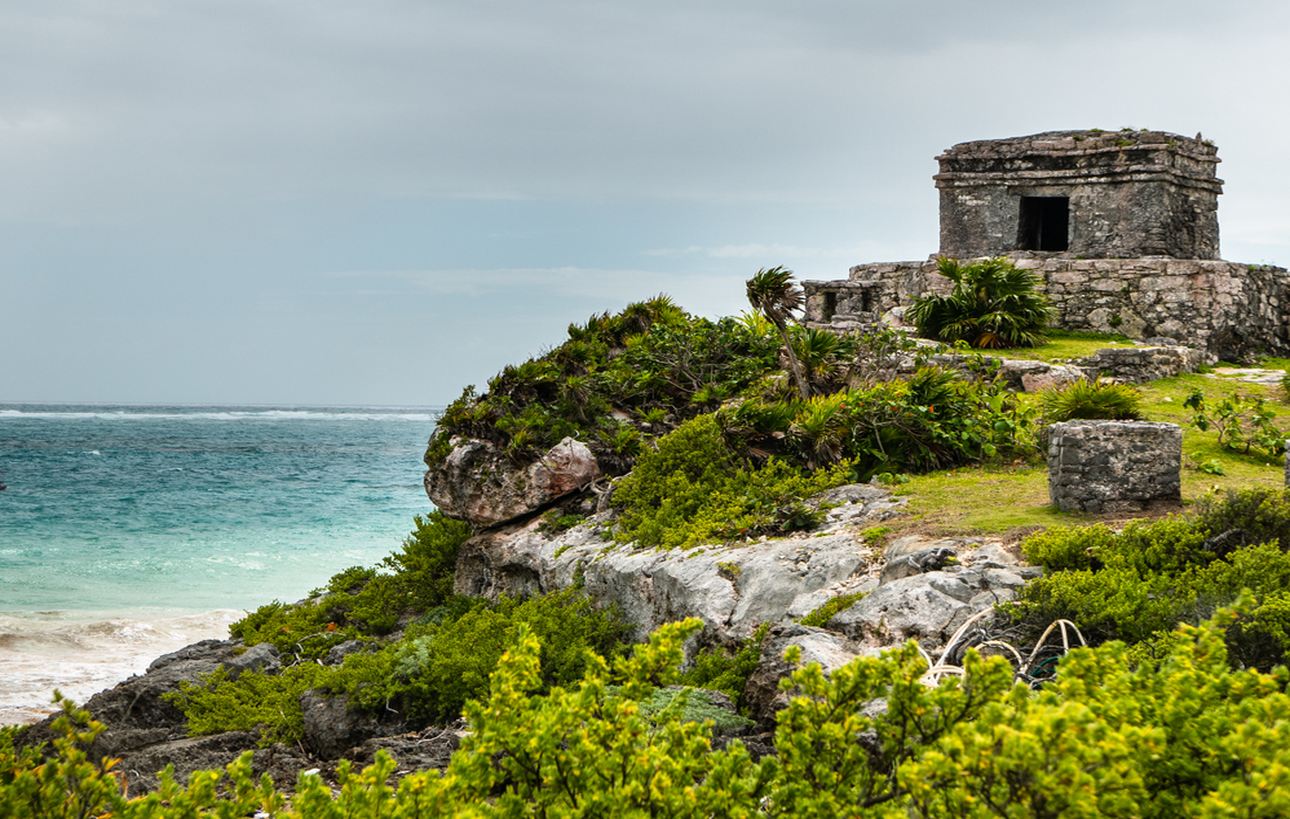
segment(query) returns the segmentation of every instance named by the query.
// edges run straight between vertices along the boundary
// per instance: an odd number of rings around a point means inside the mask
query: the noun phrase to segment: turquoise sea
[[[56,686],[80,699],[145,666],[155,655],[203,637],[223,636],[226,625],[243,611],[274,599],[298,600],[342,567],[373,563],[397,548],[412,525],[412,517],[432,509],[421,486],[421,455],[437,414],[432,409],[383,407],[95,406],[0,404],[0,557],[0,723],[34,719]]]

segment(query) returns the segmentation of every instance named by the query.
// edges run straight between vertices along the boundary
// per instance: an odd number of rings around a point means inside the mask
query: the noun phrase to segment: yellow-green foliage
[[[250,776],[250,753],[220,772],[201,772],[184,788],[166,777],[161,791],[134,799],[122,792],[109,761],[91,761],[83,749],[100,729],[71,709],[59,724],[64,733],[49,756],[0,744],[0,816],[243,816],[259,810],[281,817],[534,816],[855,816],[906,817],[1209,816],[1278,817],[1290,814],[1290,674],[1231,668],[1222,631],[1237,618],[1227,610],[1208,623],[1176,631],[1161,657],[1133,664],[1123,643],[1074,650],[1060,662],[1055,680],[1037,691],[1016,683],[1005,659],[966,655],[963,674],[930,687],[921,682],[927,663],[913,645],[877,657],[860,658],[826,677],[816,664],[799,669],[784,685],[791,695],[774,733],[775,753],[754,762],[738,740],[714,752],[708,726],[688,719],[683,698],[658,697],[659,686],[674,680],[685,640],[700,628],[697,620],[665,626],[628,658],[593,661],[576,685],[544,690],[538,639],[521,627],[482,697],[465,708],[470,730],[445,771],[421,771],[391,781],[396,765],[384,754],[360,773],[342,762],[337,793],[315,776],[302,775],[290,800]]]
[[[1141,395],[1132,386],[1097,380],[1080,379],[1064,387],[1045,390],[1040,395],[1040,404],[1044,422],[1053,423],[1076,419],[1135,420],[1141,419]]]
[[[732,648],[718,646],[706,648],[698,652],[679,680],[684,685],[714,690],[726,694],[737,707],[744,710],[744,693],[747,681],[759,663],[763,644],[769,629],[768,624],[762,624],[742,644]]]
[[[646,547],[686,548],[708,543],[727,542],[760,534],[811,528],[819,522],[819,515],[803,506],[801,500],[847,480],[846,466],[810,473],[777,458],[756,467],[729,446],[712,413],[690,420],[659,440],[656,448],[640,456],[634,469],[616,485],[612,500],[619,511],[617,535],[623,542],[635,542]]]
[[[627,628],[615,609],[596,609],[582,591],[573,588],[524,600],[505,598],[492,605],[477,604],[457,617],[410,627],[403,639],[372,655],[357,654],[347,657],[342,667],[323,684],[330,690],[349,694],[356,705],[380,712],[390,706],[415,724],[454,719],[467,699],[481,693],[505,648],[512,643],[520,629],[527,629],[542,641],[543,680],[547,685],[571,683],[582,675],[590,652],[609,657],[617,655],[627,638]]]
[[[997,379],[967,380],[958,371],[923,366],[905,380],[890,381],[804,400],[748,400],[717,414],[728,438],[752,451],[777,454],[813,468],[848,460],[856,477],[863,480],[882,473],[921,472],[1033,452],[1030,412]]]

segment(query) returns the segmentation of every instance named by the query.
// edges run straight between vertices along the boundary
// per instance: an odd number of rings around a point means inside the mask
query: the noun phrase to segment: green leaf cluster
[[[801,618],[800,623],[805,626],[818,627],[823,627],[837,614],[849,608],[865,596],[865,592],[855,592],[857,593],[842,594],[831,598],[823,604]]]
[[[1140,393],[1130,385],[1108,382],[1097,379],[1091,380],[1084,378],[1063,387],[1041,391],[1039,400],[1043,422],[1054,423],[1076,419],[1127,420],[1140,420],[1142,399]]]
[[[588,443],[602,467],[614,474],[627,471],[640,448],[643,434],[655,435],[738,394],[759,379],[778,368],[779,335],[769,324],[726,318],[715,321],[688,315],[664,295],[630,305],[618,314],[593,315],[584,325],[570,325],[566,341],[546,354],[507,368],[489,381],[487,393],[479,395],[470,387],[442,413],[425,455],[427,465],[435,465],[451,452],[451,439],[458,435],[491,441],[519,460],[536,456],[568,435]]]
[[[755,670],[760,660],[764,642],[769,630],[769,624],[762,624],[745,640],[735,647],[711,646],[700,650],[678,680],[683,685],[716,691],[725,694],[741,712],[745,709],[744,693],[748,679]]]
[[[303,773],[290,800],[250,774],[250,753],[221,771],[199,772],[185,788],[166,776],[159,792],[132,798],[119,785],[112,760],[91,761],[84,750],[102,728],[69,706],[58,727],[64,732],[49,752],[0,744],[0,816],[238,816],[261,810],[281,817],[546,816],[700,816],[1063,817],[1283,816],[1290,812],[1290,672],[1232,668],[1223,631],[1245,616],[1243,603],[1198,626],[1181,626],[1159,657],[1135,662],[1122,642],[1074,650],[1061,660],[1055,680],[1037,691],[1015,682],[1008,662],[968,652],[961,675],[925,683],[926,661],[914,646],[856,660],[826,676],[815,663],[799,669],[782,683],[789,697],[774,732],[774,753],[755,761],[737,739],[714,751],[710,722],[694,722],[689,697],[665,687],[675,680],[685,641],[701,627],[696,619],[663,627],[628,656],[590,661],[582,677],[568,686],[545,686],[540,642],[526,626],[517,630],[485,693],[465,707],[470,730],[445,771],[417,771],[394,781],[395,763],[386,755],[361,772],[342,762],[335,792],[318,777]]]
[[[949,343],[964,341],[974,348],[1032,347],[1044,341],[1043,333],[1054,314],[1047,298],[1038,289],[1038,279],[1033,273],[1019,268],[1006,258],[995,258],[964,264],[948,257],[938,260],[938,271],[953,282],[953,290],[947,295],[928,295],[917,298],[905,314],[923,336]]]
[[[847,480],[846,465],[812,473],[775,457],[758,466],[731,447],[712,413],[691,419],[658,440],[656,447],[641,455],[632,471],[618,482],[611,497],[618,513],[615,535],[621,542],[634,542],[645,547],[688,548],[704,544],[728,542],[753,536],[812,528],[820,522],[823,514],[804,505],[802,500]]]
[[[276,742],[295,743],[303,738],[304,724],[300,698],[308,690],[320,687],[332,674],[334,670],[313,662],[304,662],[275,673],[247,671],[234,675],[221,667],[197,683],[183,681],[177,690],[166,693],[164,698],[183,712],[187,720],[189,733],[193,735],[217,734],[227,731],[248,731],[258,733],[261,744],[268,745]]]
[[[407,618],[441,606],[452,594],[453,575],[458,549],[471,534],[470,526],[436,512],[414,518],[414,528],[399,551],[387,557],[379,568],[352,567],[333,576],[326,587],[307,601],[289,605],[274,600],[230,626],[230,635],[250,645],[270,642],[288,657],[314,659],[324,656],[330,648],[342,641],[388,634]]]
[[[865,480],[879,473],[925,472],[1012,455],[1026,455],[1034,450],[1031,415],[997,379],[967,380],[954,371],[936,367],[921,367],[905,380],[895,380],[800,401],[751,399],[720,412],[718,418],[728,438],[750,452],[774,454],[816,469],[846,461],[857,479]]]
[[[190,733],[200,735],[232,730],[258,731],[262,743],[298,741],[304,726],[299,696],[312,688],[347,696],[350,706],[384,716],[396,713],[410,728],[457,718],[466,700],[483,692],[500,656],[522,628],[542,639],[543,680],[548,686],[580,679],[592,654],[608,657],[618,654],[628,639],[627,627],[614,609],[596,609],[588,598],[575,588],[523,600],[506,598],[491,604],[479,599],[454,598],[406,629],[397,640],[372,651],[349,654],[340,665],[327,666],[306,661],[275,672],[243,672],[234,676],[221,668],[200,682],[182,684],[179,691],[166,695],[186,716]]]
[[[1287,433],[1274,424],[1275,412],[1261,396],[1248,396],[1237,393],[1223,397],[1215,406],[1209,406],[1203,394],[1198,388],[1187,397],[1183,405],[1194,412],[1191,424],[1203,431],[1212,429],[1217,433],[1219,446],[1240,454],[1257,456],[1273,462],[1285,453]]]
[[[1116,639],[1142,644],[1137,651],[1150,654],[1179,622],[1197,623],[1236,600],[1243,590],[1251,592],[1255,601],[1228,634],[1232,656],[1240,663],[1265,669],[1286,661],[1290,639],[1290,493],[1253,490],[1206,502],[1194,516],[1132,522],[1117,532],[1104,525],[1054,528],[1027,538],[1020,547],[1028,559],[1045,567],[1046,575],[1027,584],[1009,611],[1038,629],[1059,618],[1071,619],[1094,641]]]

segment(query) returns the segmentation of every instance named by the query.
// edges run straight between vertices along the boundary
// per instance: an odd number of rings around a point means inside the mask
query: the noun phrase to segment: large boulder
[[[725,642],[746,638],[761,622],[776,623],[805,615],[836,595],[868,590],[876,585],[874,551],[857,535],[861,529],[896,514],[902,502],[880,486],[854,485],[831,490],[815,500],[826,509],[826,522],[818,531],[728,546],[716,545],[687,550],[650,550],[615,542],[607,530],[612,519],[604,512],[563,533],[549,535],[537,520],[480,533],[463,545],[457,565],[456,590],[461,594],[490,596],[544,593],[581,583],[589,595],[601,603],[617,605],[641,638],[661,624],[692,616],[703,619],[710,638]]]
[[[319,690],[310,690],[302,694],[300,700],[303,722],[303,739],[305,747],[313,754],[324,759],[334,759],[365,740],[380,735],[383,728],[380,722],[371,716],[351,708],[348,698],[344,695],[331,695]]]
[[[561,498],[585,488],[600,474],[598,463],[587,445],[567,436],[533,462],[517,465],[501,450],[490,442],[474,439],[453,438],[453,449],[443,461],[431,466],[425,474],[424,485],[428,496],[438,509],[452,517],[465,520],[477,527],[491,527],[528,515]]]

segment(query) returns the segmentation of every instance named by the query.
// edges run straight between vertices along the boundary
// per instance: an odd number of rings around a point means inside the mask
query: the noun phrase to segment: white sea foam
[[[227,626],[242,614],[231,610],[192,613],[161,610],[138,610],[125,612],[0,612],[0,724],[35,722],[52,712],[51,699],[55,688],[78,703],[133,674],[142,673],[155,657],[202,639],[227,636]]]
[[[173,411],[95,410],[26,410],[7,408],[0,410],[0,420],[33,419],[64,420],[88,420],[152,421],[161,420],[252,421],[263,420],[388,421],[436,422],[440,413],[433,411],[368,411],[288,410],[282,409],[264,410]]]

